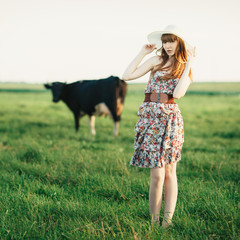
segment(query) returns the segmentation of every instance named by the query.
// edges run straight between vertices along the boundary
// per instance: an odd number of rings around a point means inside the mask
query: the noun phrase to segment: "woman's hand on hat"
[[[188,62],[192,61],[193,58],[196,57],[196,47],[195,45],[193,49],[191,52],[188,48],[187,50],[187,54]]]
[[[157,48],[155,44],[145,44],[142,48],[142,50],[141,50],[144,54],[148,54],[152,52],[156,49],[157,49]]]

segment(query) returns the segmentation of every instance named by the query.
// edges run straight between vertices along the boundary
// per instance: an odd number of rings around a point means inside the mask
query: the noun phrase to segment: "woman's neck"
[[[168,59],[169,64],[170,62],[170,65],[172,65],[174,60],[174,54],[172,57],[171,55]]]

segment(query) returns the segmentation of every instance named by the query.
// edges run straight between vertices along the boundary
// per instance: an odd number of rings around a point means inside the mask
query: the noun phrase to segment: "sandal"
[[[172,221],[167,222],[164,220],[163,219],[162,226],[160,227],[165,228],[169,228],[173,226],[173,225]]]

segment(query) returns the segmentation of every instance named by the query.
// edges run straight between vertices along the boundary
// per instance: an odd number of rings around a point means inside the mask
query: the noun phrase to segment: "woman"
[[[191,69],[192,57],[195,57],[195,48],[191,47],[184,39],[179,29],[173,25],[169,25],[162,31],[154,32],[148,35],[149,44],[144,45],[140,52],[130,64],[124,73],[122,78],[126,81],[136,79],[151,71],[150,78],[145,91],[145,99],[138,111],[139,119],[135,127],[136,134],[134,144],[135,151],[131,160],[130,165],[146,168],[150,168],[151,183],[149,193],[149,199],[150,211],[153,222],[159,224],[159,220],[162,198],[163,184],[165,185],[164,194],[165,207],[162,227],[167,227],[172,225],[172,219],[176,204],[178,189],[177,184],[176,167],[177,163],[181,158],[181,151],[184,140],[183,120],[178,106],[174,100],[184,96],[192,80],[192,74]],[[154,50],[159,49],[155,52],[161,54],[153,57],[152,57],[139,66],[143,58]]]

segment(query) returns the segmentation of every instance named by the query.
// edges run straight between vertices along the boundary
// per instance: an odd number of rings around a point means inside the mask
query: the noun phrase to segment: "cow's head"
[[[63,94],[63,89],[66,84],[66,83],[57,82],[53,82],[50,86],[50,84],[44,84],[45,88],[47,89],[51,89],[52,91],[53,98],[53,102],[57,102],[61,100],[62,92]]]

